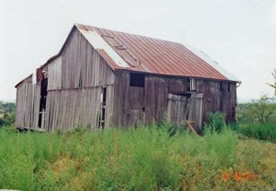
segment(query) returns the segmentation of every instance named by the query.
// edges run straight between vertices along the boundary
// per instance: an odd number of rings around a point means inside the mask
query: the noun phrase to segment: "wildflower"
[[[255,172],[252,176],[253,179],[256,180],[259,178],[258,174],[256,173]]]
[[[251,178],[251,176],[249,172],[246,172],[244,176],[245,176],[245,178],[249,181]]]
[[[241,181],[242,177],[242,174],[238,172],[236,172],[235,174],[234,172],[233,179],[237,181]]]
[[[229,177],[227,173],[228,172],[223,172],[222,177],[223,181],[226,182],[227,181]]]

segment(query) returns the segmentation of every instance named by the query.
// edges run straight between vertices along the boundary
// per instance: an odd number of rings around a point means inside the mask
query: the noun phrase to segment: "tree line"
[[[15,121],[15,103],[10,102],[6,102],[0,101],[0,127],[13,125]]]

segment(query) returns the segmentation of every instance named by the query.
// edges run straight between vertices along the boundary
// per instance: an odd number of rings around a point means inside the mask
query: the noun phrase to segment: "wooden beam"
[[[194,121],[186,120],[186,122],[188,126],[189,129],[197,136],[199,136],[192,126],[192,123],[194,123]]]

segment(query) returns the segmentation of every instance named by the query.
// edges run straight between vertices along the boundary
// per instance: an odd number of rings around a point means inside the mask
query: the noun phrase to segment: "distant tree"
[[[248,122],[261,123],[265,123],[273,121],[272,120],[272,116],[276,113],[274,113],[276,109],[276,105],[275,103],[271,103],[271,98],[265,95],[262,95],[259,100],[254,100],[250,103],[243,104],[239,104],[238,109],[238,113],[237,118],[238,116],[238,121]]]
[[[4,103],[2,104],[4,108],[4,111],[8,113],[12,113],[11,112],[15,111],[15,103],[7,102],[9,103]]]
[[[0,101],[0,127],[3,126],[9,126],[13,124],[14,124],[15,120],[15,103],[5,102]]]
[[[269,83],[266,83],[273,88],[274,88],[274,95],[276,95],[276,69],[274,69],[274,72],[273,70],[272,75],[274,79],[274,83],[271,84]]]

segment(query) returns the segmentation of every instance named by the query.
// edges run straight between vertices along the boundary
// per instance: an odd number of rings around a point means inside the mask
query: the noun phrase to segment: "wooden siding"
[[[21,83],[17,88],[16,110],[16,119],[15,126],[18,128],[36,128],[38,124],[39,101],[40,97],[40,83],[36,84],[32,84],[32,78],[30,77]]]
[[[227,123],[235,121],[235,115],[236,97],[236,84],[234,83],[211,80],[196,79],[195,87],[195,91],[188,91],[188,78],[177,78],[145,75],[145,87],[131,87],[129,84],[130,76],[128,72],[117,72],[116,75],[114,90],[114,110],[113,121],[116,126],[131,126],[137,123],[149,124],[154,121],[158,122],[166,118],[170,121],[178,124],[183,123],[183,120],[190,120],[195,121],[196,130],[200,131],[205,120],[208,112],[224,112]],[[229,92],[228,88],[228,83],[230,83],[231,88]],[[185,95],[190,95],[190,98],[185,98]]]
[[[96,87],[94,88],[78,89],[72,90],[50,91],[48,92],[47,105],[46,112],[47,110],[46,125],[46,130],[59,129],[71,129],[75,127],[82,126],[86,126],[91,128],[95,128],[97,123],[97,116],[99,116],[100,108],[100,97],[101,87]]]
[[[202,92],[204,97],[203,100],[203,119],[205,122],[207,115],[207,113],[212,112],[222,112],[225,114],[225,118],[227,122],[234,122],[235,120],[235,116],[237,100],[236,99],[236,83],[232,82],[215,81],[209,80],[205,80],[199,79],[201,80],[197,80],[197,90],[198,92]],[[228,89],[229,84],[230,85],[230,89]]]
[[[169,93],[168,96],[168,111],[167,109],[168,115],[168,121],[169,121],[176,124],[181,125],[185,124],[185,121],[188,120],[193,122],[193,127],[194,125],[195,130],[200,131],[200,130],[202,126],[202,100],[203,96],[202,93],[198,93],[194,92],[188,95],[178,95]]]
[[[114,83],[114,77],[113,73],[111,69],[104,60],[99,54],[82,35],[79,31],[75,29],[72,32],[62,52],[62,89],[78,88],[85,87],[93,87],[97,86],[110,85]]]
[[[57,90],[61,89],[62,70],[62,60],[61,56],[59,56],[51,62],[48,66],[48,90]]]
[[[105,122],[107,126],[112,126],[113,102],[113,94],[114,75],[112,70],[98,53],[77,30],[74,30],[66,43],[60,57],[48,64],[48,90],[46,112],[46,129],[51,130],[56,128],[61,129],[71,129],[78,126],[86,126],[90,128],[95,128],[98,126],[101,104],[101,92],[103,87],[107,88],[107,96],[105,113],[106,117]]]

